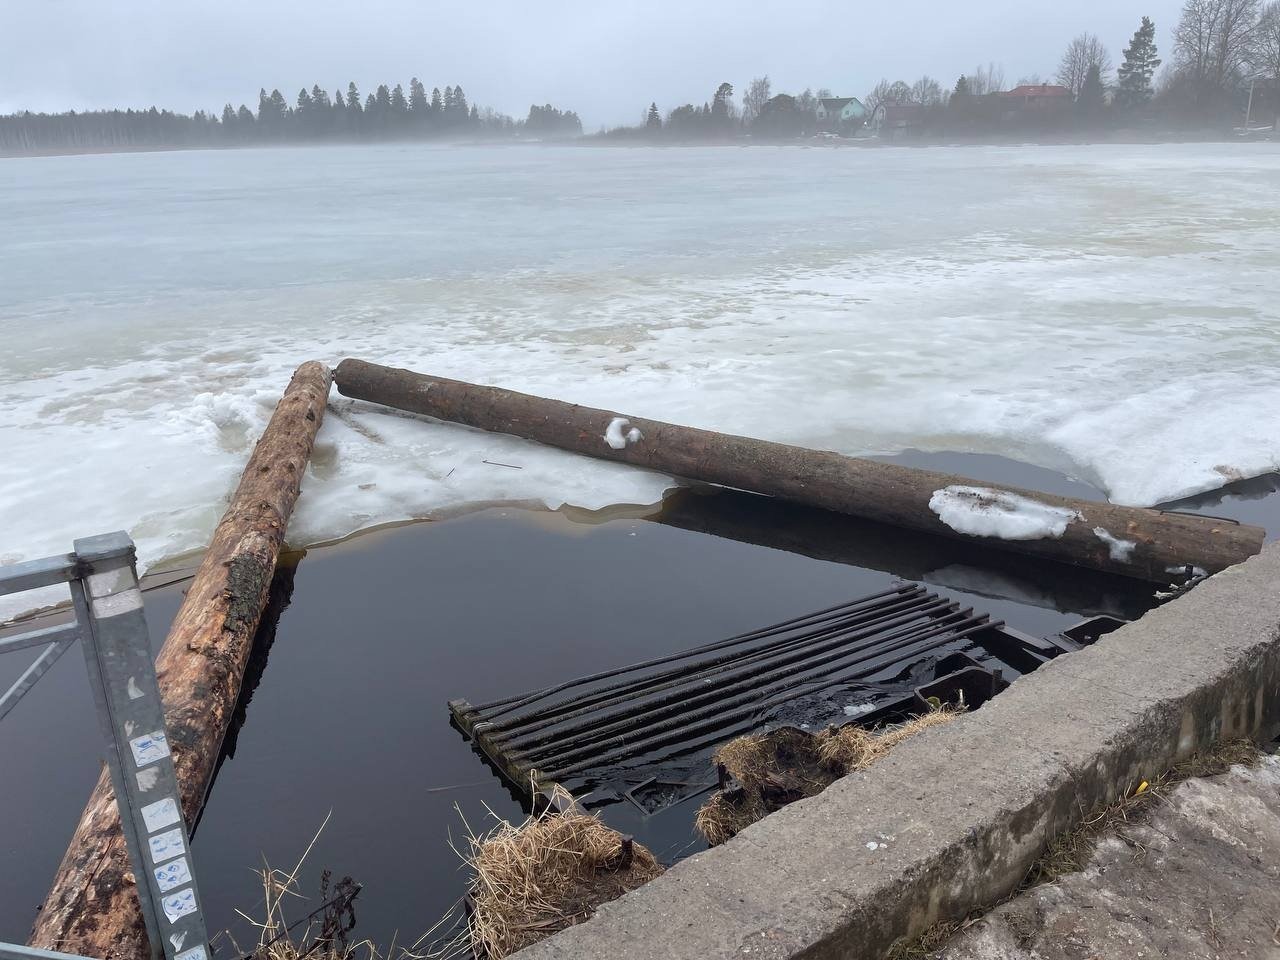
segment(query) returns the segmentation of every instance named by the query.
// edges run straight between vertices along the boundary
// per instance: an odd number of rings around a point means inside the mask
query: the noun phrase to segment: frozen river
[[[1280,466],[1280,145],[1211,145],[845,149],[784,147],[659,149],[378,147],[137,154],[0,161],[0,563],[65,551],[73,538],[120,527],[133,533],[145,566],[202,547],[291,370],[302,360],[353,356],[693,425],[857,453],[915,448],[997,453],[1087,479],[1121,503],[1152,504]],[[438,515],[475,501],[527,500],[592,507],[658,501],[669,480],[455,427],[425,426],[335,397],[289,538],[300,546],[398,519]]]

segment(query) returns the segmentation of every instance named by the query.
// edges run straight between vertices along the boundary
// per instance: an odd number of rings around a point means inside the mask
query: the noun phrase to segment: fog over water
[[[1001,454],[1082,477],[1121,502],[1148,505],[1280,466],[1280,308],[1273,277],[1280,226],[1280,146],[1204,145],[894,149],[717,148],[659,149],[375,147],[115,155],[0,161],[0,442],[0,562],[64,552],[77,535],[123,527],[137,540],[144,566],[203,546],[291,370],[303,360],[353,356],[677,422],[854,453],[952,449]],[[334,396],[289,537],[301,546],[403,518],[434,516],[482,501],[526,500],[591,508],[658,501],[671,480],[505,438],[396,416]]]
[[[579,111],[589,128],[635,122],[652,99],[665,111],[685,102],[703,103],[722,80],[743,88],[751,77],[770,74],[777,92],[829,87],[838,95],[864,96],[882,76],[911,82],[928,72],[950,87],[959,75],[991,61],[1003,64],[1009,83],[1032,74],[1050,79],[1069,40],[1083,30],[1098,34],[1116,58],[1145,14],[1156,20],[1160,47],[1168,47],[1181,0],[1150,0],[1139,8],[1101,0],[1030,6],[1021,0],[991,0],[963,6],[941,0],[917,0],[908,15],[894,6],[811,0],[758,0],[743,8],[655,0],[603,4],[573,0],[541,5],[498,0],[481,5],[417,3],[410,0],[367,0],[356,8],[331,8],[297,0],[226,0],[198,5],[146,0],[110,5],[94,0],[0,3],[0,112],[160,105],[181,111],[219,110],[227,100],[256,107],[258,89],[279,87],[291,102],[300,86],[333,89],[355,80],[366,93],[379,83],[462,84],[473,101],[522,117],[530,104],[550,102]]]

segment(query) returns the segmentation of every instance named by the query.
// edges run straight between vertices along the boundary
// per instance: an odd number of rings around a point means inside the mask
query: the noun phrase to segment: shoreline
[[[1214,131],[1189,131],[1146,136],[1134,135],[1106,136],[1099,133],[1092,135],[970,137],[946,137],[928,136],[885,140],[878,137],[768,139],[748,137],[723,139],[651,140],[642,138],[612,137],[605,133],[590,134],[579,138],[538,140],[430,139],[359,140],[318,142],[178,145],[109,149],[92,148],[22,152],[0,152],[0,160],[45,159],[49,158],[130,154],[217,152],[256,150],[301,150],[332,147],[395,147],[418,146],[445,149],[462,147],[506,148],[588,147],[679,148],[721,147],[872,148],[974,147],[989,146],[1148,146],[1191,144],[1256,144],[1280,142],[1280,132],[1245,135]]]
[[[754,498],[767,513],[793,513],[791,523],[814,534],[829,524],[859,526],[870,522],[704,484],[673,481],[661,501],[653,504],[611,504],[595,510],[566,503],[554,509],[534,500],[480,500],[457,505],[424,517],[408,517],[378,522],[342,535],[299,546],[287,541],[282,556],[301,558],[314,551],[371,549],[380,538],[406,527],[443,523],[491,511],[513,511],[546,528],[557,527],[561,517],[573,527],[592,528],[620,520],[643,520],[684,526],[689,522],[682,504],[690,497],[718,497],[725,504],[737,497]],[[1110,502],[1100,489],[1065,473],[999,455],[946,451],[931,453],[910,449],[894,455],[875,455],[870,459],[960,474],[978,482],[1006,483],[1036,491]],[[1223,483],[1221,487],[1154,505],[1150,509],[1201,514],[1264,526],[1268,540],[1280,539],[1280,471]],[[144,593],[190,580],[204,553],[195,549],[155,562],[139,578]],[[704,532],[826,559],[838,559],[840,552],[798,549],[799,537],[764,533],[755,523],[726,520],[738,534],[703,527]],[[70,600],[25,611],[0,622],[0,635],[28,627],[32,622],[66,613]],[[941,557],[961,551],[989,552],[980,542],[955,544],[938,538],[925,538],[936,540],[936,553]],[[987,561],[990,566],[1004,566],[998,553]],[[808,520],[808,514],[821,514],[817,523]]]

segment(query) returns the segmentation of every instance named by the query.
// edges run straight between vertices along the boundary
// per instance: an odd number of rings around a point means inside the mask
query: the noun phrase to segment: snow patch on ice
[[[1061,537],[1071,521],[1081,519],[1079,512],[1068,508],[1055,506],[1013,493],[989,488],[960,485],[952,485],[934,492],[928,506],[949,528],[967,535],[1018,541]]]
[[[611,421],[606,430],[604,437],[605,442],[613,449],[618,450],[624,449],[628,446],[637,443],[643,439],[643,435],[639,429],[631,426],[627,418],[615,417]]]
[[[1135,541],[1122,539],[1115,536],[1101,526],[1093,528],[1093,533],[1108,546],[1111,560],[1121,562],[1131,562],[1133,552],[1137,545]]]

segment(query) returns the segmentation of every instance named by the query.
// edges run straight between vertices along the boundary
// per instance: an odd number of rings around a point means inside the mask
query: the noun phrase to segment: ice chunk
[[[957,532],[973,536],[992,537],[1007,540],[1030,540],[1061,537],[1071,521],[1081,519],[1079,512],[1068,508],[1055,506],[1013,493],[989,488],[959,485],[952,485],[934,492],[928,506],[948,526]]]

